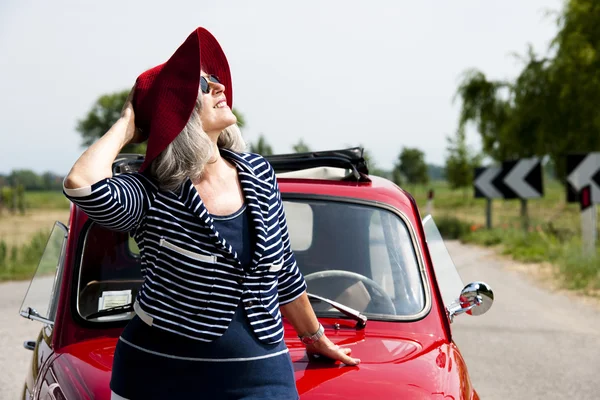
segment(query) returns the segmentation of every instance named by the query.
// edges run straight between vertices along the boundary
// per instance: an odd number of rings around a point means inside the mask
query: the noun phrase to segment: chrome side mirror
[[[447,308],[448,315],[452,323],[455,315],[459,315],[465,313],[475,316],[482,315],[490,309],[493,303],[494,297],[493,292],[490,286],[483,282],[474,282],[465,286],[461,292],[459,299],[458,299]]]

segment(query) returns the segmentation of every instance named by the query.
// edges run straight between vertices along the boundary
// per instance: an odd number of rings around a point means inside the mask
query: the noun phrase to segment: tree
[[[8,182],[12,187],[16,187],[19,185],[23,185],[24,189],[29,190],[40,190],[44,189],[42,178],[34,172],[30,170],[13,170],[8,177]]]
[[[304,139],[300,139],[299,142],[294,145],[293,146],[293,151],[297,153],[303,153],[310,152],[311,150],[309,146],[302,140]]]
[[[454,189],[465,188],[465,197],[466,195],[466,188],[470,188],[473,182],[474,168],[480,165],[482,158],[478,155],[474,155],[466,143],[466,137],[464,130],[458,130],[454,138],[447,136],[448,148],[447,146],[448,155],[445,168],[446,178],[451,188]]]
[[[427,172],[427,165],[426,165],[423,152],[416,148],[411,148],[403,147],[393,171],[392,176],[395,182],[396,179],[403,180],[405,179],[408,184],[426,184],[430,181]]]
[[[259,154],[263,156],[266,156],[274,154],[273,153],[272,147],[267,143],[266,139],[263,134],[260,134],[260,135],[256,143],[250,143],[250,152]]]
[[[121,114],[121,111],[131,89],[121,91],[102,95],[96,101],[84,119],[77,121],[76,130],[82,135],[82,146],[89,146],[108,131],[113,124],[117,121]],[[123,153],[134,153],[145,154],[146,150],[146,143],[130,144],[125,146],[122,150]],[[234,108],[232,111],[237,118],[237,122],[238,126],[243,127],[246,122],[245,118],[242,113]]]
[[[369,174],[386,178],[388,178],[390,174],[386,171],[380,169],[375,161],[373,156],[371,152],[362,145],[360,145],[363,149],[363,157],[367,164],[369,170]]]
[[[600,18],[600,2],[593,0],[568,0],[557,18],[558,32],[551,44],[549,56],[539,57],[530,47],[525,57],[520,57],[523,63],[523,69],[514,82],[488,80],[481,71],[469,71],[459,86],[456,94],[462,101],[459,129],[464,129],[467,123],[473,123],[481,134],[484,153],[498,161],[534,156],[549,156],[555,168],[557,177],[564,182],[565,175],[565,155],[569,153],[580,153],[600,150],[600,114],[597,110],[600,99],[600,30],[597,23]]]

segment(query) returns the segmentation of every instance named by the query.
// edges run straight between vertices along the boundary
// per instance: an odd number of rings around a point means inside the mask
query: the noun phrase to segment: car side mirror
[[[475,316],[481,315],[488,311],[492,306],[494,297],[493,292],[490,286],[483,282],[474,282],[465,286],[462,290],[459,298],[447,308],[448,315],[451,323],[455,315],[459,315],[465,313]]]

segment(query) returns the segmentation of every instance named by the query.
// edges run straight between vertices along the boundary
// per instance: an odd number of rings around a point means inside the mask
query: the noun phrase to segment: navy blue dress
[[[257,339],[250,326],[245,310],[240,301],[230,325],[222,336],[211,342],[201,342],[150,326],[135,316],[125,328],[116,347],[111,380],[111,390],[117,394],[128,399],[239,399],[256,400],[260,399],[295,400],[299,398],[296,388],[293,368],[288,350],[283,340],[276,344],[264,344]],[[239,211],[229,216],[213,216],[216,229],[236,251],[243,268],[248,268],[252,259],[253,245],[250,215],[245,205]]]

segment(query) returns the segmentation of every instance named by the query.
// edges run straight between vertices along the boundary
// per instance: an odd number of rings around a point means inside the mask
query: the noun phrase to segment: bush
[[[469,233],[470,229],[470,225],[467,223],[455,217],[444,216],[435,219],[436,224],[441,234],[444,239],[459,239]]]
[[[506,233],[503,231],[494,229],[490,230],[486,229],[478,229],[470,232],[462,238],[462,242],[471,243],[488,247],[489,246],[493,246],[501,244]]]

